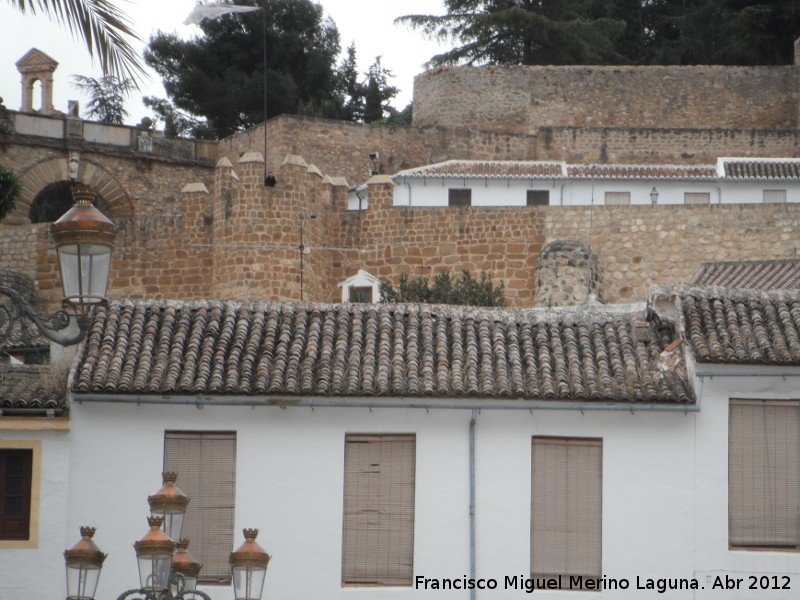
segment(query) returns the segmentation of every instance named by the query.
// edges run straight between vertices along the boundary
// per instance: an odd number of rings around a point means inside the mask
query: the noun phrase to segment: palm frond
[[[91,57],[97,58],[104,75],[115,77],[120,80],[131,79],[138,83],[147,76],[139,56],[129,40],[140,40],[133,30],[129,18],[118,5],[129,0],[9,0],[10,4],[22,13],[36,14],[40,12],[67,27],[72,35],[84,41]]]

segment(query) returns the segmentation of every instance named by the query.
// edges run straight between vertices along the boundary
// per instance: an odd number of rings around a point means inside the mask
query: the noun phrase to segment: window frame
[[[233,549],[235,530],[235,518],[237,455],[238,436],[235,431],[165,430],[164,435],[163,471],[174,471],[178,473],[177,485],[190,499],[183,522],[182,535],[191,539],[190,551],[203,566],[197,582],[206,585],[229,585],[231,581],[229,566],[229,554]],[[187,477],[185,467],[183,479],[177,458],[171,455],[180,451],[169,447],[170,442],[177,443],[181,440],[206,445],[210,442],[232,442],[232,454],[223,458],[220,449],[206,449],[219,463],[213,480],[205,479],[212,477],[209,466],[201,466],[202,456],[192,466],[196,473]],[[219,571],[209,575],[206,570],[210,563],[206,553],[215,553],[214,559]],[[216,539],[210,539],[209,517],[219,519],[219,528],[215,531]],[[205,498],[195,490],[200,485],[208,490]],[[205,510],[204,516],[195,516],[197,510]],[[230,510],[230,519],[225,519],[224,510]],[[221,547],[216,550],[212,550],[215,543]],[[205,506],[213,498],[213,506]],[[224,493],[219,492],[222,487],[227,488]],[[230,481],[224,482],[225,477],[230,477]]]
[[[786,400],[731,398],[729,402],[728,432],[728,546],[731,551],[752,550],[759,551],[800,552],[800,453],[800,400]],[[748,432],[744,407],[757,407],[762,409],[760,431],[756,430],[756,422]],[[792,452],[782,451],[778,461],[764,465],[760,460],[776,456],[780,433],[784,434],[782,441]],[[793,542],[789,541],[791,529],[787,524],[794,520]],[[752,447],[735,445],[744,443],[752,438]],[[776,409],[768,424],[769,408]],[[758,523],[756,516],[762,513],[762,521]],[[748,509],[753,517],[748,521]],[[777,540],[783,534],[786,541]],[[753,439],[756,434],[762,434],[758,439]],[[772,539],[767,539],[771,528]],[[770,477],[764,477],[769,468]],[[783,506],[776,508],[783,499]],[[754,422],[760,416],[753,416]]]
[[[26,538],[4,538],[0,533],[0,549],[7,549],[38,548],[40,520],[41,476],[42,446],[41,440],[0,440],[0,451],[30,451],[30,471],[28,491],[28,533]],[[4,485],[3,481],[0,486]]]
[[[416,434],[345,434],[343,471],[342,547],[341,587],[409,587],[413,585],[416,494]],[[391,454],[396,451],[400,456],[399,462],[389,464],[389,474],[383,468],[377,482],[368,478],[376,472],[359,472],[359,464],[364,465],[365,455],[355,456],[356,445],[363,451],[363,444],[388,444],[399,443],[406,445],[403,449],[378,448],[367,455],[370,469],[375,466],[375,452]],[[368,527],[360,527],[367,514],[371,520],[379,521],[371,531],[374,535],[369,539],[365,538]],[[378,558],[386,559],[386,564],[377,566]],[[383,569],[381,572],[366,573],[372,569]],[[385,494],[375,494],[378,489]]]
[[[530,568],[531,578],[562,578],[563,589],[582,589],[572,584],[571,577],[582,577],[581,581],[595,580],[602,577],[602,555],[603,481],[603,438],[542,436],[533,436],[531,442]],[[540,569],[542,563],[538,561],[537,551],[545,556],[544,561],[555,562],[555,543],[560,537],[565,555],[561,558],[566,562],[550,570]],[[569,511],[581,516],[584,525],[589,525],[593,530],[583,532],[584,536],[579,538],[578,527],[573,520],[563,523],[570,526],[559,530],[556,524],[569,518]],[[547,459],[546,455],[541,458],[537,457],[537,452],[545,452],[557,448],[564,448],[567,454],[551,458],[543,473],[536,466]],[[576,572],[575,565],[570,569],[568,562],[597,562],[596,572]],[[586,549],[587,538],[596,537],[593,557],[576,556],[574,551]],[[596,453],[589,449],[588,458],[574,455],[578,448],[596,449]],[[596,502],[591,508],[594,517],[589,516],[585,504]],[[543,523],[548,526],[544,531],[540,528]],[[575,486],[582,486],[576,492]]]

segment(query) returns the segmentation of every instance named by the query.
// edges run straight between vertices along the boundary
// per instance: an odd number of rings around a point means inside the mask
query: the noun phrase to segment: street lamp
[[[268,563],[271,557],[255,542],[259,529],[243,529],[245,541],[239,548],[230,554],[230,562],[233,578],[235,600],[257,600],[261,598]]]
[[[189,592],[195,591],[199,574],[203,566],[189,553],[188,548],[190,540],[186,538],[182,538],[178,543],[176,551],[172,559],[172,568],[174,575],[175,582],[171,584],[170,589],[173,595],[179,592],[179,583],[182,577],[183,583],[183,589]]]
[[[84,339],[89,326],[89,310],[91,306],[104,303],[115,236],[113,223],[91,204],[96,196],[84,186],[75,185],[72,190],[75,203],[66,213],[51,226],[51,234],[54,240],[59,260],[59,268],[64,296],[62,303],[64,309],[71,309],[72,315],[63,309],[49,317],[40,317],[20,294],[12,288],[0,286],[0,346],[16,331],[25,339],[31,339],[35,334],[33,326],[48,339],[64,346],[74,345]],[[70,324],[73,315],[79,327],[77,332],[68,333],[64,331]],[[19,330],[13,326],[19,322]]]
[[[162,476],[163,486],[155,493],[147,498],[152,516],[159,516],[163,518],[164,531],[172,540],[180,540],[183,520],[189,499],[176,485],[177,473],[173,472],[164,472]]]
[[[171,515],[173,529],[177,525],[174,535],[179,536],[183,513],[190,500],[175,486],[177,475],[171,472],[163,473],[164,486],[148,498],[153,513],[148,519],[149,530],[134,546],[137,558],[141,588],[125,591],[116,600],[148,600],[212,600],[207,594],[196,589],[201,566],[188,552],[189,539],[181,539],[178,545],[162,528],[165,514]],[[91,540],[96,530],[92,527],[81,527],[81,540],[69,550],[64,552],[67,576],[67,600],[94,600],[101,568],[106,557]],[[258,529],[244,529],[245,543],[229,556],[235,597],[238,600],[260,600],[263,588],[269,556],[255,541]]]
[[[92,540],[95,531],[94,527],[80,527],[81,539],[70,549],[64,552],[66,567],[68,600],[92,600],[95,594],[102,565],[106,557],[99,549]]]
[[[650,195],[651,203],[652,205],[656,205],[658,200],[659,194],[659,193],[656,188],[657,187],[653,187],[649,195]]]
[[[139,570],[141,589],[147,591],[155,597],[161,595],[169,588],[170,580],[172,557],[177,544],[162,530],[163,517],[147,517],[150,529],[142,538],[134,544]]]

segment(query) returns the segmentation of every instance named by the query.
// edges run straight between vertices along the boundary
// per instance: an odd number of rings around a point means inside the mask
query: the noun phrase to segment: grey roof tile
[[[682,309],[686,337],[697,360],[709,363],[760,364],[781,366],[800,365],[800,291],[763,291],[727,288],[686,288],[678,293]]]
[[[11,366],[5,365],[0,370],[0,410],[15,409],[63,409],[66,405],[66,372],[60,373],[53,373],[51,365],[23,365]]]
[[[786,289],[795,289],[800,287],[800,259],[785,259],[783,260],[726,261],[702,263],[688,284],[695,286],[715,286],[758,289],[763,290]]]
[[[660,364],[661,353],[672,336],[646,324],[644,339],[636,333],[642,327],[636,312],[486,309],[432,305],[386,305],[151,301],[147,302],[114,301],[106,308],[98,309],[73,377],[74,393],[133,394],[299,395],[310,396],[449,397],[511,398],[568,401],[690,403],[695,399],[684,367],[665,372]]]
[[[762,180],[800,180],[800,159],[785,158],[781,159],[742,159],[729,158],[721,160],[726,178],[733,179]]]

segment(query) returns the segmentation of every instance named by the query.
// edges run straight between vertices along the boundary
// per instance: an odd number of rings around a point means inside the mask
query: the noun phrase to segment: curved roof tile
[[[409,397],[468,397],[572,401],[690,403],[695,399],[684,368],[664,370],[659,359],[671,336],[641,321],[636,313],[593,310],[489,309],[435,305],[324,305],[262,302],[244,303],[228,302],[115,301],[105,308],[98,308],[72,378],[74,393],[135,394],[291,395]]]

